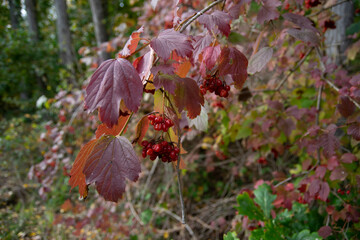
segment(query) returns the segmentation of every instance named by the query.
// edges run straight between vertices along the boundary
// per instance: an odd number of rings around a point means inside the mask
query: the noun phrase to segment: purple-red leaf
[[[348,174],[344,168],[340,166],[336,168],[331,172],[330,179],[331,180],[333,181],[338,180],[344,181]]]
[[[142,140],[145,136],[149,126],[149,120],[147,115],[146,115],[142,117],[141,120],[137,123],[135,131],[136,135],[135,140],[134,139],[133,143],[136,142],[139,144],[141,144]]]
[[[126,116],[120,116],[118,120],[118,123],[111,128],[108,128],[104,123],[98,126],[98,127],[95,133],[97,139],[101,137],[103,135],[110,135],[115,136],[119,134],[121,132],[125,125],[130,115]],[[127,126],[124,130],[124,134],[126,132]]]
[[[318,231],[319,236],[320,236],[325,239],[326,238],[331,235],[332,235],[332,231],[331,227],[328,226],[325,226],[321,227]]]
[[[228,14],[226,13],[221,11],[215,10],[213,13],[209,14],[205,14],[199,17],[198,20],[199,23],[204,25],[208,30],[210,32],[215,31],[213,32],[217,34],[219,30],[223,35],[228,36],[229,36],[230,32],[230,22],[233,18]],[[217,28],[214,27],[216,26]]]
[[[211,44],[212,40],[211,36],[208,34],[204,35],[206,36],[197,36],[193,39],[195,39],[194,48],[193,56],[195,61],[197,61],[200,54],[203,50],[205,48]]]
[[[321,179],[325,176],[326,171],[326,167],[324,166],[317,166],[315,173],[315,176]]]
[[[125,45],[123,49],[119,54],[119,57],[125,58],[129,56],[134,53],[137,47],[140,40],[140,35],[144,30],[143,26],[138,29],[138,30],[133,32],[128,40]]]
[[[351,153],[346,153],[342,155],[340,160],[344,163],[353,163],[351,162],[357,161],[357,157],[353,154]]]
[[[212,47],[210,46],[205,48],[202,53],[202,61],[200,67],[200,72],[204,75],[206,75],[206,69],[211,70],[215,65],[220,55],[221,51],[220,45],[216,45],[218,46]]]
[[[102,121],[110,128],[118,122],[120,102],[122,99],[128,109],[134,112],[138,109],[141,99],[142,99],[143,85],[138,73],[128,60],[121,58],[104,61],[92,76],[89,84],[86,89],[87,95],[85,99],[85,109],[93,111],[100,107],[100,116]]]
[[[158,37],[154,38],[150,43],[150,45],[158,55],[161,59],[168,60],[170,57],[171,52],[175,50],[177,54],[181,57],[191,57],[193,49],[191,42],[191,41],[188,36],[187,36],[176,31],[172,29],[168,29],[161,32]]]
[[[253,74],[262,70],[270,60],[273,54],[273,49],[268,47],[264,47],[251,57],[249,61],[248,72],[249,74]]]
[[[292,13],[286,13],[282,15],[285,19],[289,21],[294,23],[300,27],[306,29],[308,29],[314,32],[318,32],[318,31],[313,25],[313,24],[307,17],[300,15]]]
[[[360,141],[360,123],[354,123],[350,125],[347,130],[347,133],[352,136],[355,140]]]
[[[219,66],[218,67],[220,76],[224,76],[228,74],[231,75],[232,78],[235,84],[235,88],[241,89],[246,80],[247,76],[247,71],[248,61],[244,54],[243,55],[240,51],[233,47],[231,48],[226,47],[222,49],[220,56]]]
[[[117,137],[105,136],[98,140],[98,141],[86,162],[83,171],[86,177],[86,183],[89,184],[95,183],[97,191],[106,200],[116,202],[120,199],[125,191],[125,178],[136,182],[141,171],[141,166],[138,158],[130,142],[126,138],[121,136]]]
[[[337,106],[337,108],[341,115],[346,118],[353,114],[355,110],[355,104],[352,102],[350,100],[347,96],[341,96],[340,98],[340,102]]]
[[[323,149],[324,154],[326,157],[330,157],[335,154],[335,150],[337,150],[340,146],[340,144],[338,138],[334,135],[337,128],[336,125],[332,124],[327,127],[326,132],[322,134],[319,138],[319,146],[324,148]]]
[[[318,45],[320,41],[318,35],[314,32],[307,29],[296,29],[292,28],[287,30],[288,34],[292,36],[297,39],[304,41],[306,43],[310,43],[314,45]]]
[[[153,83],[155,87],[156,90],[162,87],[167,91],[172,94],[175,94],[176,84],[179,78],[178,77],[174,75],[170,75],[164,74],[165,75],[160,75],[156,76]]]
[[[186,108],[188,112],[187,114],[190,119],[193,119],[199,115],[201,111],[201,106],[205,105],[204,104],[204,99],[197,84],[194,79],[188,78],[179,78],[177,82],[177,87],[175,91],[175,95],[174,97],[176,106],[178,107],[178,112],[180,112],[185,108]]]
[[[262,0],[263,4],[263,5],[259,11],[257,17],[257,19],[258,23],[262,24],[265,22],[263,21],[268,21],[273,20],[279,17],[279,13],[276,8],[281,5],[281,2],[278,0]]]

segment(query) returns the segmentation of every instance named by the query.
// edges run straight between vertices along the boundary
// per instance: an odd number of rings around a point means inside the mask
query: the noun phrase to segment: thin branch
[[[275,91],[279,91],[280,89],[290,76],[303,64],[309,54],[312,52],[313,48],[311,48],[300,61],[297,62],[295,66],[291,69],[290,68],[290,72],[282,79],[280,83],[275,89]]]
[[[352,1],[350,0],[342,0],[344,1],[340,1],[333,4],[327,7],[324,7],[319,11],[308,16],[309,18],[320,14],[322,12],[332,8],[338,5],[340,5],[346,2]]]
[[[121,136],[125,130],[133,114],[133,112],[131,112],[131,113],[123,127],[121,131],[118,135]]]
[[[139,222],[139,224],[143,226],[144,224],[141,220],[134,207],[132,203],[132,199],[131,195],[130,190],[126,189],[126,194],[128,199],[128,203],[130,207],[130,210],[135,219]]]
[[[319,88],[317,100],[316,113],[316,125],[319,126],[320,120],[319,121],[320,116],[321,104],[321,97],[323,88],[322,84]],[[320,164],[321,159],[320,150],[321,149],[317,149],[317,163],[316,165]]]
[[[185,24],[180,24],[183,25],[181,29],[180,28],[180,32],[183,32],[187,27],[188,26],[199,17],[206,12],[216,5],[225,0],[219,0],[215,1],[208,6],[203,9],[195,14],[193,17],[188,20],[187,21]]]
[[[141,206],[144,199],[145,194],[148,188],[151,181],[153,175],[155,171],[159,161],[159,158],[157,158],[153,164],[149,174],[146,181],[144,188],[144,191],[143,189],[140,202],[140,206]]]
[[[322,80],[323,80],[332,88],[336,91],[338,92],[340,91],[338,87],[333,83],[329,80],[323,76],[322,75]],[[319,58],[320,64],[323,70],[326,69],[324,63],[322,62],[322,58],[321,53],[319,48],[317,46],[316,51],[317,53]],[[343,95],[346,96],[347,96],[351,102],[353,102],[355,106],[359,109],[360,109],[360,104],[350,96],[346,94]]]
[[[182,222],[182,218],[174,213],[166,209],[158,207],[155,207],[153,210],[160,212],[160,213],[163,212],[174,218],[176,220],[182,223],[183,225],[192,237],[194,240],[197,239],[197,238],[194,233],[191,227],[187,224]]]
[[[183,197],[182,192],[182,188],[180,172],[180,159],[181,161],[180,153],[178,156],[176,168],[177,175],[177,179],[179,191],[180,202],[181,206],[181,213],[182,215],[181,222],[186,225],[185,210]],[[180,150],[181,152],[181,136],[178,136],[178,147]],[[180,135],[180,127],[178,127],[178,132]]]

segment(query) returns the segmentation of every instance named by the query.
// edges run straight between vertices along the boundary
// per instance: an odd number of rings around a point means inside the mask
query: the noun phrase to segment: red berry
[[[142,157],[145,158],[146,158],[147,154],[145,150],[145,148],[142,152]]]
[[[150,156],[154,154],[154,150],[150,148],[149,149],[148,148],[146,152],[148,156],[149,155]]]
[[[146,141],[142,141],[141,144],[144,148],[145,147],[149,144],[149,142],[145,140]]]
[[[348,196],[350,194],[350,190],[347,190],[346,193]]]
[[[220,93],[220,96],[226,98],[228,96],[228,92],[224,89],[222,89]]]
[[[163,147],[159,144],[156,144],[152,146],[152,149],[156,152],[161,152],[162,148]]]
[[[177,159],[177,154],[174,150],[172,151],[171,151],[169,155],[171,159]]]
[[[164,148],[168,146],[168,142],[166,141],[162,141],[161,143],[163,147]]]
[[[225,88],[226,91],[230,91],[230,86],[228,85],[226,85]]]
[[[151,159],[152,161],[156,159],[157,156],[155,155],[151,155],[150,157],[150,161]]]
[[[153,115],[149,115],[148,118],[151,122],[152,121],[155,119],[155,116]]]
[[[173,149],[177,155],[178,154],[180,153],[180,149],[178,147],[174,147],[174,149]]]

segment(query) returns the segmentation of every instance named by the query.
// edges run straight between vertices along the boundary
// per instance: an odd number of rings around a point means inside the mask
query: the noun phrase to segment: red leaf
[[[282,130],[288,138],[289,136],[290,138],[290,134],[292,133],[292,131],[296,129],[296,128],[295,124],[291,118],[286,118],[288,119],[280,119],[278,125],[281,131]]]
[[[335,169],[339,164],[339,163],[336,156],[331,156],[333,157],[330,157],[327,163],[327,169],[331,171]]]
[[[318,231],[319,236],[323,237],[321,238],[326,238],[331,235],[332,235],[332,231],[331,227],[327,226],[325,226],[321,227]]]
[[[347,133],[348,134],[354,138],[355,140],[360,141],[360,124],[359,122],[355,122],[348,126]]]
[[[141,144],[143,138],[144,138],[149,127],[149,123],[148,116],[146,115],[141,118],[141,119],[137,124],[135,130],[136,136],[134,141],[133,142],[133,143],[136,142],[139,144]]]
[[[318,36],[312,31],[305,29],[288,29],[288,34],[289,34],[295,38],[303,41],[306,43],[310,43],[314,45],[318,45],[320,41]]]
[[[316,168],[315,175],[315,176],[321,179],[325,176],[326,171],[326,167],[324,166],[319,166]]]
[[[354,154],[350,153],[346,153],[342,155],[340,160],[345,163],[351,163],[355,161],[357,161],[357,157]]]
[[[177,85],[177,87],[175,91],[175,96],[174,96],[176,107],[177,105],[179,114],[185,108],[186,108],[188,112],[187,114],[190,119],[193,119],[200,114],[201,110],[201,106],[204,105],[204,99],[202,95],[200,94],[200,90],[195,80],[188,78],[178,78]]]
[[[355,110],[355,104],[352,102],[350,100],[347,96],[341,96],[340,98],[340,102],[337,106],[337,108],[341,115],[346,118],[353,114]]]
[[[334,136],[337,127],[333,124],[332,124],[328,126],[325,133],[320,136],[319,141],[319,146],[323,147],[323,151],[325,156],[329,158],[330,157],[335,154],[335,150],[337,150],[340,146],[340,144],[338,138]]]
[[[212,40],[211,36],[208,34],[204,35],[206,36],[197,36],[195,37],[194,50],[193,54],[195,62],[196,61],[198,60],[198,57],[205,47],[209,46],[211,44]]]
[[[286,13],[282,15],[285,19],[289,21],[294,23],[300,27],[306,29],[308,29],[314,32],[318,32],[318,31],[313,25],[313,24],[307,17],[300,15],[292,13]]]
[[[344,181],[348,174],[345,169],[340,166],[340,167],[335,168],[331,173],[330,178],[330,180],[334,181],[337,180]]]
[[[156,90],[162,87],[167,91],[172,94],[174,94],[176,87],[176,83],[178,79],[178,77],[174,75],[170,75],[164,74],[166,75],[160,75],[156,76],[153,83],[154,85]]]
[[[200,66],[200,70],[204,73],[206,72],[205,67],[206,65],[206,69],[211,70],[215,65],[220,55],[221,51],[220,45],[216,45],[218,46],[212,47],[210,46],[205,48],[202,53],[202,62]]]
[[[86,177],[86,183],[89,184],[95,183],[97,191],[106,200],[116,202],[120,199],[125,191],[125,178],[126,178],[132,181],[137,181],[141,168],[139,160],[130,142],[126,138],[121,136],[117,137],[109,136],[105,136],[98,140],[85,165],[83,171]]]
[[[257,17],[257,19],[258,23],[263,24],[264,21],[268,21],[273,20],[279,17],[279,13],[276,8],[277,7],[281,5],[281,2],[278,0],[261,0],[263,1],[263,5],[259,11]]]
[[[219,65],[218,70],[219,68],[219,74],[222,76],[229,74],[231,75],[236,87],[240,89],[241,89],[246,80],[247,76],[247,71],[248,61],[244,54],[243,54],[238,50],[236,48],[232,48],[224,47],[221,52]]]
[[[153,50],[151,48],[151,51],[147,52],[145,55],[138,58],[134,61],[134,66],[139,74],[139,75],[142,80],[143,81],[148,79],[145,78],[148,78],[150,74],[150,71],[153,65],[154,57],[155,54]]]
[[[178,55],[182,57],[191,57],[193,49],[191,42],[188,36],[187,36],[176,31],[172,29],[168,29],[161,32],[158,37],[154,38],[151,42],[150,45],[155,51],[161,59],[168,60],[170,57],[171,52],[175,50]]]
[[[110,128],[107,127],[106,124],[102,123],[103,124],[99,125],[95,133],[97,139],[101,137],[103,135],[110,135],[115,136],[119,134],[125,125],[130,115],[128,116],[120,116],[118,119],[118,123],[112,127]],[[126,132],[127,128],[126,126],[126,130],[125,128],[124,133]]]
[[[71,170],[70,175],[69,183],[72,189],[77,186],[79,186],[79,191],[80,195],[84,198],[86,198],[87,194],[87,185],[85,180],[85,176],[83,173],[83,169],[86,161],[88,157],[92,151],[97,141],[96,139],[93,139],[83,146],[79,152],[75,160]]]
[[[320,183],[321,185],[321,180],[317,179],[313,180],[310,184],[309,189],[310,196],[315,196],[319,191],[321,186]]]
[[[232,18],[229,14],[226,13],[221,11],[215,10],[213,13],[209,14],[204,14],[198,18],[198,22],[203,25],[207,28],[209,32],[214,32],[216,35],[219,31],[226,36],[229,36],[230,32],[230,22]],[[215,27],[216,25],[217,29]]]
[[[134,53],[137,47],[140,40],[140,35],[144,30],[143,26],[138,29],[138,30],[133,32],[128,40],[125,45],[123,49],[119,54],[119,57],[124,58],[128,57],[129,56]]]
[[[99,106],[101,120],[109,127],[111,127],[118,122],[120,102],[122,99],[128,109],[135,112],[138,108],[142,99],[143,85],[139,76],[135,69],[130,62],[122,58],[118,59],[114,59],[108,60],[102,63],[92,76],[89,84],[86,89],[87,95],[85,99],[85,109],[92,111],[96,110]]]
[[[320,190],[318,194],[320,199],[323,201],[326,201],[328,197],[330,192],[330,188],[327,182],[321,182]]]

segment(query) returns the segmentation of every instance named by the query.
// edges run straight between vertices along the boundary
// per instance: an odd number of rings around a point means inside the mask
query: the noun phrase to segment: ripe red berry
[[[149,144],[149,142],[145,140],[146,141],[142,141],[141,144],[144,148],[145,147]]]
[[[150,156],[154,154],[154,150],[150,148],[149,149],[148,148],[146,152],[148,156],[149,155]]]
[[[171,159],[177,159],[177,154],[174,150],[172,151],[171,151],[169,155]]]
[[[174,149],[173,149],[177,155],[178,154],[180,153],[180,149],[178,147],[174,147]]]
[[[152,149],[156,152],[160,152],[162,150],[162,146],[160,144],[156,144],[152,146]]]

